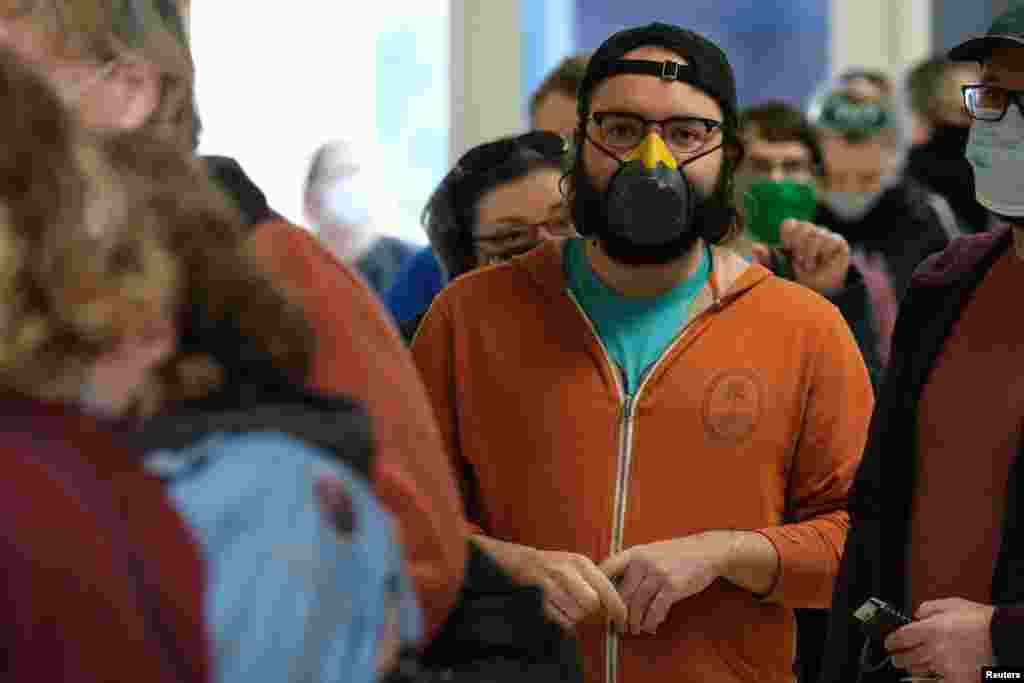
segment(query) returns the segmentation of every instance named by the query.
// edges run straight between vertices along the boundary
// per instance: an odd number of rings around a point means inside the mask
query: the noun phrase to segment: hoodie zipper
[[[567,289],[567,293],[595,337],[614,378],[621,409],[619,446],[612,527],[610,557],[623,551],[624,524],[627,508],[632,455],[632,444],[635,425],[634,408],[648,382],[665,359],[669,356],[692,326],[709,310],[720,308],[720,302],[716,299],[710,308],[695,315],[683,328],[673,341],[644,376],[635,394],[628,394],[625,390],[625,382],[596,329],[571,290]],[[618,667],[619,635],[610,623],[606,637],[606,683],[619,683]]]

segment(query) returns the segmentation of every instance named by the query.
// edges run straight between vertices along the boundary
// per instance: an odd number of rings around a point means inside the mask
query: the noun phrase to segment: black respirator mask
[[[682,167],[720,149],[719,144],[679,164],[659,135],[652,131],[639,146],[622,159],[588,136],[588,141],[620,164],[603,193],[596,189],[582,167],[578,168],[576,196],[573,200],[573,217],[582,233],[596,235],[608,255],[615,260],[630,265],[656,265],[671,262],[688,252],[700,237],[719,232],[732,218],[732,213],[718,188],[710,197],[704,195],[683,173]]]
[[[652,130],[642,143],[623,159],[591,140],[596,147],[618,161],[619,167],[611,179],[603,197],[606,230],[620,239],[627,240],[641,247],[663,247],[678,241],[695,232],[695,218],[704,199],[682,171],[682,167],[720,149],[720,145],[707,150],[680,165],[659,135]]]

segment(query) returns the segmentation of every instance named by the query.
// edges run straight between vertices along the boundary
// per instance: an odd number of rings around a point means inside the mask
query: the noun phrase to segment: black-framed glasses
[[[538,245],[547,237],[566,237],[576,233],[567,210],[563,208],[541,222],[532,224],[522,223],[505,223],[494,226],[480,226],[479,230],[484,234],[475,234],[474,239],[483,261],[490,263],[500,262],[530,250]]]
[[[988,84],[970,84],[962,87],[962,91],[966,110],[972,119],[989,122],[997,122],[1003,119],[1011,103],[1016,103],[1019,110],[1024,114],[1024,106],[1021,99],[1024,91],[1014,91]]]
[[[635,113],[611,111],[593,112],[590,117],[597,126],[599,142],[618,152],[629,152],[642,143],[650,126],[657,125],[661,130],[663,140],[674,155],[683,156],[699,151],[705,146],[714,132],[722,127],[722,122],[707,118],[686,116],[674,117],[658,120],[645,118]]]

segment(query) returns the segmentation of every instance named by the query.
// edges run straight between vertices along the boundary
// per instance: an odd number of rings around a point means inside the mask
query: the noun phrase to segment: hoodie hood
[[[947,249],[928,258],[920,265],[914,275],[912,282],[912,286],[939,286],[950,285],[976,272],[982,264],[993,262],[1013,245],[1013,230],[1009,227],[1004,227],[997,230],[962,237],[952,242]]]
[[[711,246],[712,260],[709,281],[699,294],[693,310],[698,314],[710,308],[724,306],[770,277],[770,271],[757,264],[752,264],[730,250],[715,246]],[[551,299],[564,298],[568,285],[562,263],[562,247],[566,240],[579,238],[552,239],[527,254],[512,259],[509,266],[521,269],[529,275],[533,283]]]

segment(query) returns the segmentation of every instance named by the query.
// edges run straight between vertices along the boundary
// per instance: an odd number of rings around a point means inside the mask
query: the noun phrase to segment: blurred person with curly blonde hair
[[[4,451],[5,476],[0,484],[0,531],[5,582],[5,674],[12,680],[202,682],[210,680],[208,639],[203,624],[203,571],[199,551],[186,527],[165,496],[162,484],[143,469],[141,457],[124,442],[118,419],[138,398],[156,366],[171,355],[179,273],[156,219],[148,220],[110,169],[100,145],[81,137],[50,87],[6,53],[0,54],[0,137],[0,387],[0,442]]]
[[[467,539],[460,497],[432,410],[409,353],[379,301],[353,270],[338,261],[312,234],[280,217],[234,159],[225,157],[205,157],[200,160],[243,213],[245,233],[259,262],[268,269],[275,284],[292,294],[312,326],[316,340],[305,384],[322,391],[347,393],[364,402],[375,425],[374,442],[380,455],[373,472],[375,490],[396,517],[408,562],[427,616],[427,637],[436,633],[458,598],[467,559]],[[87,127],[119,134],[135,131],[149,132],[194,154],[200,126],[194,99],[195,76],[182,11],[186,8],[173,0],[0,0],[0,44],[11,48],[43,73]]]

